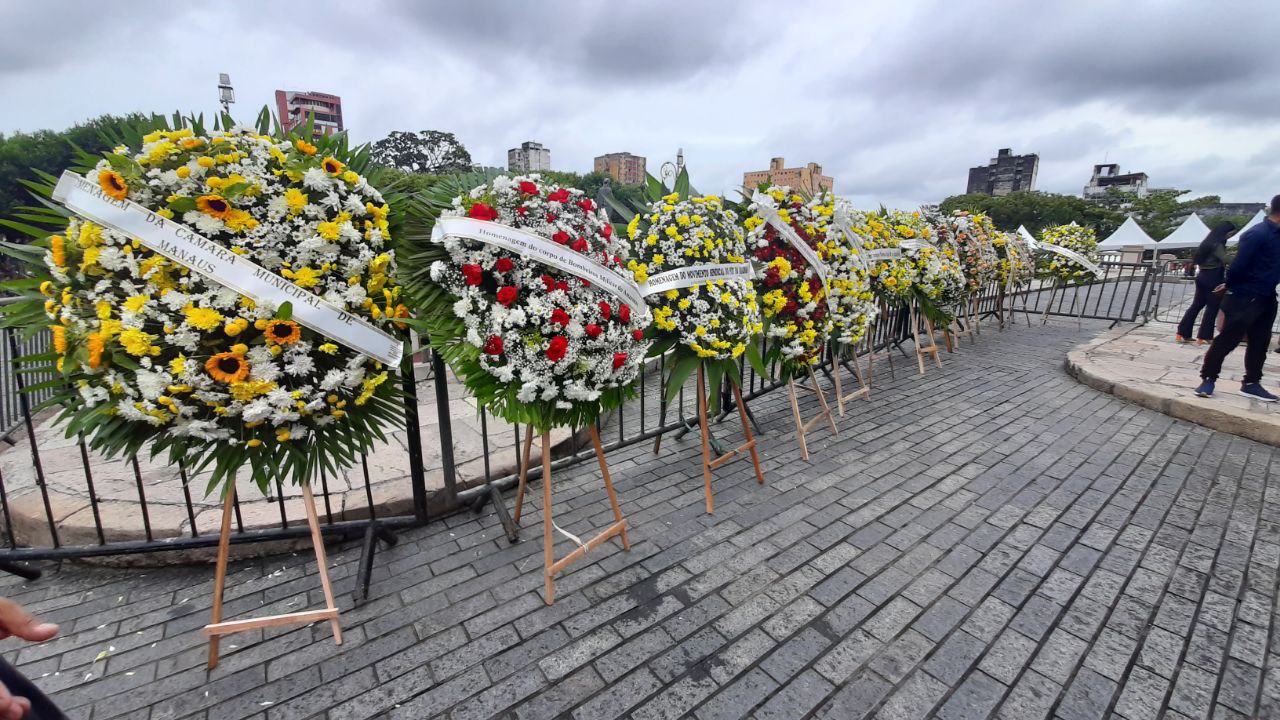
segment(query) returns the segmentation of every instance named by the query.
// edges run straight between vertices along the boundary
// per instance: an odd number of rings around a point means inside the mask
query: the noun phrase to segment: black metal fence
[[[217,544],[219,503],[203,497],[204,482],[181,467],[166,467],[135,457],[113,466],[93,457],[82,438],[67,438],[52,422],[52,410],[34,417],[29,409],[38,401],[20,391],[38,378],[13,373],[14,344],[19,355],[45,350],[49,339],[39,336],[21,344],[6,330],[0,378],[0,415],[10,448],[0,447],[0,539],[7,548],[0,561],[119,555],[202,548]],[[407,394],[405,432],[339,479],[321,475],[315,484],[325,533],[342,536],[365,536],[368,556],[382,530],[421,524],[431,515],[494,501],[510,536],[514,531],[502,506],[502,491],[515,484],[524,428],[503,422],[470,405],[438,357],[425,352],[429,377],[417,382],[412,358],[406,358],[401,374]],[[1016,289],[989,288],[978,294],[966,312],[958,312],[960,326],[985,316],[998,318],[1001,325],[1013,317],[1062,316],[1129,322],[1150,317],[1163,299],[1153,267],[1138,264],[1106,263],[1103,279],[1067,288],[1039,281]],[[607,450],[653,439],[665,433],[687,431],[698,412],[692,377],[669,404],[662,399],[666,357],[649,359],[638,383],[638,395],[597,424]],[[232,542],[239,544],[303,538],[308,533],[302,508],[292,490],[277,484],[266,498],[236,498]],[[907,307],[888,307],[857,350],[861,354],[898,351],[912,336]],[[553,454],[553,468],[594,458],[593,450],[578,431],[563,433]],[[780,386],[778,380],[760,377],[743,362],[739,377],[747,402]],[[534,461],[529,475],[540,476],[541,465]],[[455,427],[458,417],[468,420],[465,427]],[[434,415],[419,419],[420,407]]]

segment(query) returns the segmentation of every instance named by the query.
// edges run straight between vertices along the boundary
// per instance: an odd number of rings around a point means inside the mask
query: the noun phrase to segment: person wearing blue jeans
[[[1223,330],[1213,340],[1205,356],[1201,371],[1202,384],[1194,390],[1199,397],[1212,397],[1225,357],[1238,346],[1242,339],[1246,342],[1245,369],[1241,390],[1242,394],[1266,402],[1274,402],[1279,398],[1263,388],[1261,382],[1266,354],[1271,338],[1271,329],[1277,314],[1276,286],[1280,281],[1280,194],[1270,201],[1269,213],[1265,220],[1242,234],[1236,259],[1227,269],[1224,282],[1215,292],[1225,291],[1221,306],[1225,319]]]

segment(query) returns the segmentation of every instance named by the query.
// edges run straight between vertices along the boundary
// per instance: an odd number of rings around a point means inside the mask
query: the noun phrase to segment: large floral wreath
[[[652,310],[654,346],[650,353],[676,349],[666,393],[672,398],[690,374],[701,365],[707,371],[709,388],[719,387],[722,376],[738,382],[737,359],[748,353],[756,366],[759,353],[752,340],[763,331],[755,288],[750,278],[715,280],[647,295]],[[700,265],[749,263],[745,237],[734,213],[724,207],[719,197],[711,196],[683,199],[675,192],[652,204],[646,212],[634,216],[627,229],[638,256],[626,264],[637,282],[645,282],[653,275],[672,270]],[[715,413],[720,395],[711,390],[711,411]]]
[[[878,314],[876,299],[871,284],[870,266],[864,255],[872,243],[867,242],[865,215],[853,208],[848,200],[836,197],[834,211],[835,227],[828,230],[821,248],[822,255],[827,258],[832,317],[832,337],[839,344],[849,346],[855,345],[862,340],[870,324]]]
[[[834,202],[829,194],[807,201],[786,186],[771,186],[747,209],[753,214],[745,220],[750,244],[754,247],[754,257],[765,264],[759,282],[762,291],[761,302],[765,318],[765,334],[769,341],[766,362],[780,361],[784,380],[795,377],[818,361],[831,326],[825,287],[817,271],[797,248],[767,219],[771,213],[819,254],[834,211]]]
[[[968,293],[975,293],[996,281],[998,276],[998,257],[991,238],[999,231],[985,214],[970,214],[961,210],[946,219],[939,229],[939,233],[946,232],[956,247]]]
[[[893,210],[882,216],[874,216],[867,219],[876,234],[886,237],[887,246],[901,248],[904,260],[881,263],[876,273],[883,297],[907,301],[915,300],[937,320],[946,320],[944,308],[960,300],[966,291],[966,282],[961,268],[957,249],[948,237],[940,237],[922,213]]]
[[[558,426],[584,426],[624,401],[640,371],[648,344],[643,334],[651,319],[647,306],[633,307],[585,280],[492,245],[447,234],[441,244],[433,243],[405,256],[410,286],[419,301],[421,324],[431,341],[481,403],[508,422],[529,424],[542,431]],[[432,211],[502,224],[538,235],[561,245],[565,253],[582,253],[612,271],[621,273],[629,251],[599,208],[581,190],[559,187],[536,175],[501,177],[469,189],[469,179],[442,182],[427,199]]]
[[[210,491],[248,464],[261,488],[282,475],[307,483],[318,464],[332,471],[350,464],[383,435],[381,426],[403,423],[395,370],[292,321],[289,304],[263,305],[154,252],[125,234],[74,216],[51,237],[28,227],[38,239],[29,248],[11,247],[9,251],[33,262],[34,282],[43,298],[36,315],[19,305],[9,312],[9,324],[50,327],[53,353],[36,359],[54,364],[59,375],[50,385],[67,388],[50,402],[64,405],[68,432],[85,432],[94,448],[109,455],[135,455],[146,442],[195,469],[211,468]],[[176,130],[162,128],[133,139],[134,152],[122,146],[86,169],[86,177],[112,199],[132,201],[191,228],[212,241],[392,334],[406,311],[393,277],[392,210],[380,192],[340,159],[345,142],[281,139],[244,127],[207,134],[195,123]],[[49,223],[60,216],[46,209]]]
[[[1041,236],[1041,241],[1076,251],[1095,264],[1099,261],[1096,235],[1094,229],[1072,224],[1051,227],[1044,230]],[[1041,251],[1036,260],[1036,272],[1038,276],[1049,279],[1056,279],[1068,283],[1088,282],[1093,277],[1089,270],[1077,262],[1060,254]]]
[[[992,243],[999,259],[997,281],[1000,286],[1005,288],[1022,283],[1034,277],[1035,269],[1035,262],[1026,238],[1019,232],[997,232],[993,237]]]

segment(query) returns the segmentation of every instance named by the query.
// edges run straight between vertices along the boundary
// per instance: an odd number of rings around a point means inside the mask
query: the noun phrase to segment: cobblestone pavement
[[[1031,718],[1280,716],[1280,633],[1275,628],[1280,531],[1275,449],[1168,417],[1077,384],[1062,370],[1065,352],[1102,328],[1072,323],[984,334],[923,378],[878,368],[873,402],[856,402],[837,439],[815,430],[812,463],[799,461],[783,391],[753,404],[765,425],[766,486],[757,486],[748,463],[735,462],[718,474],[716,515],[704,515],[696,447],[689,441],[665,443],[661,461],[640,446],[612,454],[611,467],[632,526],[633,550],[604,545],[557,582],[558,602],[548,608],[541,597],[540,513],[529,512],[524,542],[508,546],[493,516],[458,515],[405,535],[397,547],[379,554],[372,601],[350,607],[358,547],[332,553],[347,642],[335,648],[327,626],[231,636],[220,668],[206,674],[200,627],[209,619],[210,568],[125,571],[66,566],[27,586],[7,579],[3,591],[63,626],[62,637],[41,645],[0,647],[77,718],[484,718],[856,717]],[[229,613],[291,612],[322,602],[313,564],[298,556],[236,563],[229,581]],[[584,466],[556,477],[556,522],[579,535],[607,524],[608,508],[596,474]]]

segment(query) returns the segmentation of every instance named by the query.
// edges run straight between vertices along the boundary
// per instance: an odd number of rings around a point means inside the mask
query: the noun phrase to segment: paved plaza
[[[1080,384],[1063,369],[1066,353],[1106,328],[1070,322],[985,332],[919,378],[899,361],[895,380],[878,364],[872,400],[854,402],[835,439],[815,429],[810,464],[799,460],[785,391],[777,391],[752,403],[767,432],[762,443],[767,484],[758,486],[747,462],[733,462],[717,474],[715,515],[704,514],[697,445],[690,439],[664,442],[660,459],[644,444],[611,454],[611,469],[631,526],[631,552],[607,543],[559,579],[555,606],[542,602],[540,488],[535,487],[521,543],[509,545],[494,515],[459,514],[404,534],[399,545],[378,555],[371,601],[351,607],[359,547],[348,544],[330,555],[343,609],[345,644],[335,648],[327,625],[230,637],[220,667],[207,674],[201,627],[209,618],[212,568],[104,569],[65,564],[33,584],[3,579],[3,592],[63,626],[60,638],[37,646],[3,642],[4,654],[55,696],[73,718],[341,719],[390,718],[836,718],[1232,718],[1280,716],[1280,632],[1275,631],[1280,540],[1280,481],[1269,470],[1280,458],[1273,447],[1176,419]],[[299,555],[236,562],[229,577],[229,614],[299,611],[323,603],[313,560]],[[592,464],[555,476],[556,521],[580,536],[608,524],[608,504]]]

